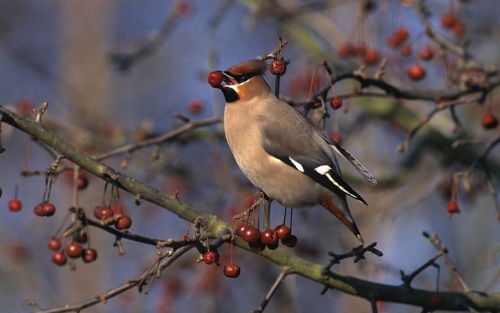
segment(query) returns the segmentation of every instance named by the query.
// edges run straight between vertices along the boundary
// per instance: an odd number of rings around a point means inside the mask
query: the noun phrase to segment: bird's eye
[[[249,73],[245,74],[243,74],[238,76],[235,78],[238,83],[242,83],[248,80],[252,77],[256,75],[255,74]]]

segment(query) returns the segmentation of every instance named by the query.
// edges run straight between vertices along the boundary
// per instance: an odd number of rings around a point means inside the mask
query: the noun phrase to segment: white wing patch
[[[304,173],[304,169],[302,165],[291,157],[289,157],[289,159],[296,168],[299,171],[303,173]]]
[[[333,178],[330,173],[326,173],[325,176],[337,187],[345,193],[352,197],[356,199],[358,199],[358,197],[354,195],[347,190],[336,181]]]
[[[331,170],[331,167],[327,165],[323,165],[316,167],[314,170],[318,173],[322,175],[324,175]]]

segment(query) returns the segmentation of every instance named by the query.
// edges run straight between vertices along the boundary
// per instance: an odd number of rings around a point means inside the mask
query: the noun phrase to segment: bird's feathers
[[[299,112],[277,99],[270,105],[274,105],[273,110],[280,118],[271,117],[267,114],[262,114],[258,116],[257,121],[261,130],[262,136],[262,143],[264,150],[272,156],[303,173],[324,187],[334,192],[339,195],[347,195],[356,199],[366,204],[365,200],[351,187],[342,179],[340,169],[337,161],[329,142],[325,141],[320,130],[313,125]]]
[[[361,175],[367,182],[374,185],[377,184],[377,181],[369,171],[354,157],[338,143],[332,140],[330,145],[333,149],[336,152],[353,165],[353,166]]]
[[[316,182],[340,196],[343,197],[347,195],[366,204],[366,201],[351,187],[328,165],[322,165],[316,166],[311,164],[307,165],[308,160],[300,156],[274,156],[286,164],[292,166],[312,179]]]
[[[248,74],[256,74],[260,75],[265,73],[267,67],[265,62],[261,60],[247,60],[231,67],[226,70],[227,73],[228,71],[231,75],[238,76]]]

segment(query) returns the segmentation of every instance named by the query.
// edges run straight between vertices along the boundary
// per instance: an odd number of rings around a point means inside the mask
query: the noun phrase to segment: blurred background
[[[68,1],[0,0],[0,103],[28,116],[32,106],[50,102],[43,124],[92,155],[163,133],[183,124],[175,115],[181,114],[195,120],[223,115],[224,97],[206,83],[207,73],[272,52],[280,35],[289,41],[282,55],[292,61],[281,81],[283,98],[303,103],[328,82],[320,65],[327,59],[335,74],[352,71],[367,62],[366,57],[343,55],[341,49],[347,44],[377,50],[377,60],[363,72],[373,77],[385,57],[384,80],[406,90],[440,92],[459,87],[460,59],[442,50],[424,34],[423,26],[410,1],[216,0],[141,1],[135,0]],[[500,290],[500,235],[497,210],[481,169],[471,172],[469,189],[458,184],[459,214],[446,211],[453,190],[452,174],[468,169],[486,145],[467,145],[453,150],[452,143],[459,138],[488,142],[499,136],[498,128],[486,131],[481,125],[481,116],[487,112],[500,116],[499,91],[493,90],[484,103],[458,106],[455,113],[462,124],[459,131],[448,109],[438,113],[416,135],[406,153],[396,151],[409,132],[436,106],[435,102],[384,97],[345,97],[342,109],[330,110],[325,129],[376,174],[378,186],[366,185],[347,163],[342,163],[348,181],[370,203],[368,207],[350,201],[351,210],[367,243],[376,242],[385,255],[380,258],[371,255],[359,265],[346,261],[333,268],[340,273],[387,284],[400,284],[399,269],[410,272],[433,256],[435,249],[420,233],[425,230],[439,235],[469,288],[489,292]],[[131,279],[150,266],[156,254],[155,248],[124,240],[125,256],[119,256],[112,235],[90,228],[89,239],[98,252],[98,259],[89,265],[76,260],[72,266],[59,267],[51,262],[52,252],[47,247],[48,239],[62,229],[71,203],[71,173],[61,173],[53,183],[51,199],[58,211],[52,219],[33,216],[32,208],[43,199],[45,177],[38,175],[18,178],[21,170],[44,171],[53,161],[50,155],[23,133],[2,124],[2,141],[8,151],[0,155],[0,208],[0,302],[4,312],[31,312],[25,300],[34,299],[43,308],[57,307],[90,298]],[[232,215],[245,209],[255,191],[239,170],[226,146],[221,124],[201,129],[170,144],[108,159],[104,162],[169,194],[176,194],[191,206],[217,214],[230,222]],[[281,269],[255,254],[235,249],[235,259],[243,271],[238,279],[225,278],[220,267],[196,262],[197,252],[191,251],[154,282],[148,295],[138,293],[135,289],[85,311],[90,312],[247,312],[257,308]],[[499,2],[486,0],[442,1],[427,1],[430,25],[443,37],[458,45],[466,42],[472,54],[485,65],[500,66]],[[290,251],[316,263],[328,263],[327,251],[344,252],[357,245],[355,237],[329,213],[318,208],[310,210],[295,210],[293,229],[299,244]],[[322,286],[300,277],[288,277],[271,302],[266,312],[370,312],[370,306],[364,300],[332,291],[320,296]],[[145,202],[136,207],[133,196],[121,192],[119,201],[133,220],[132,232],[155,238],[179,240],[188,229],[188,223],[163,209]],[[89,176],[89,186],[80,193],[80,205],[89,213],[102,202],[104,182]],[[464,291],[456,278],[444,264],[441,269],[440,290]],[[436,288],[436,271],[432,267],[416,279],[415,286],[428,289]],[[495,189],[499,190],[500,163],[498,149],[488,156]],[[393,32],[402,27],[410,32],[406,44],[395,49],[387,42]],[[357,82],[345,81],[335,85],[335,94],[346,95],[358,88]],[[419,308],[381,303],[381,312],[416,312]],[[23,210],[15,213],[8,211],[7,202],[14,197],[16,181]],[[407,76],[408,69],[416,65],[425,66],[426,78],[418,82]],[[442,16],[453,15],[460,21],[462,29],[443,27]],[[274,202],[271,225],[281,224],[284,210]],[[436,52],[433,60],[420,61],[418,52],[429,46]],[[227,263],[228,246],[221,247],[222,264]]]

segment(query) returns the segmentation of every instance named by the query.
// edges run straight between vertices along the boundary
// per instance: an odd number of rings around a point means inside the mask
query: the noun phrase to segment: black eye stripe
[[[233,76],[235,80],[239,83],[242,83],[257,75],[257,73],[247,73],[245,74],[239,75],[235,75]]]

